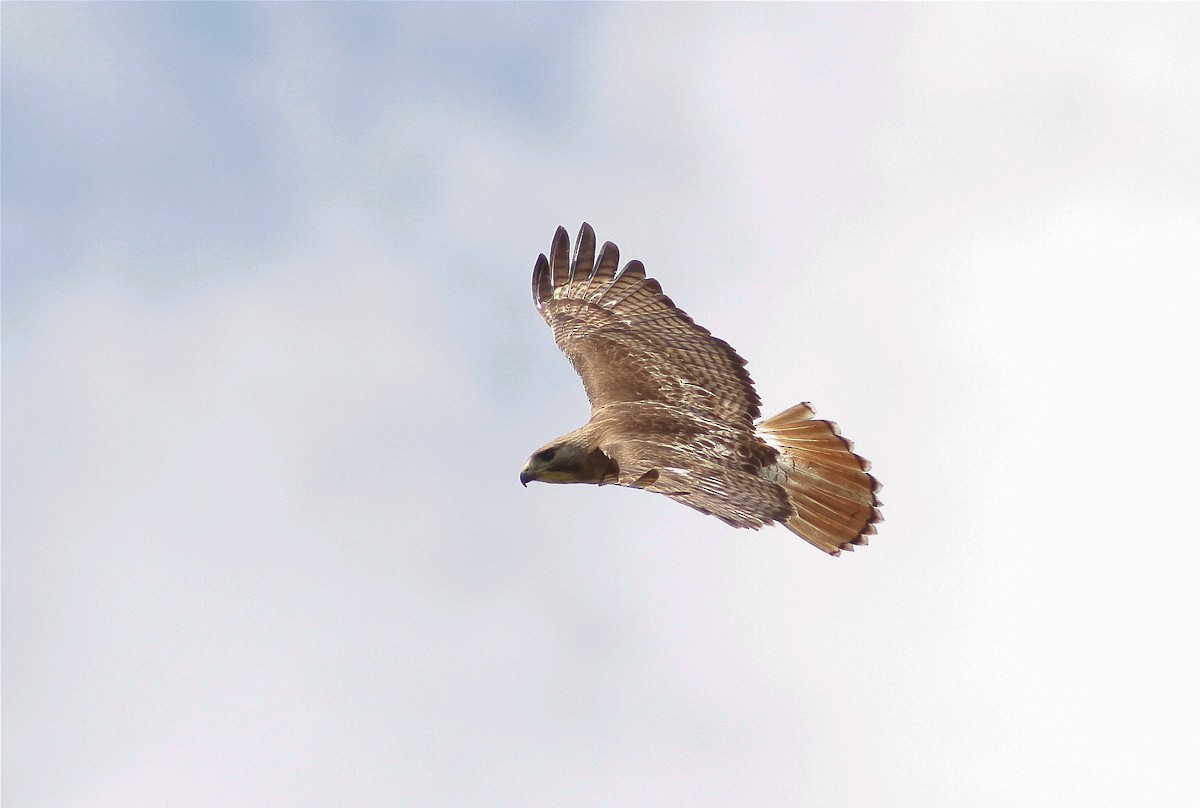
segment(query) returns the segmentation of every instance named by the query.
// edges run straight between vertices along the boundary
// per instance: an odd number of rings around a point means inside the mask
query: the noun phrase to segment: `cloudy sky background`
[[[6,806],[577,805],[1063,806],[1195,804],[1198,698],[1197,350],[1200,345],[1200,8],[1195,6],[3,4],[3,701]],[[528,274],[559,223],[574,232],[583,219],[644,264],[681,306],[748,358],[769,415],[803,399],[842,425],[883,481],[886,522],[869,549],[831,560],[781,528],[744,533],[660,498],[628,490],[518,485],[529,451],[586,420],[583,390],[529,301]]]

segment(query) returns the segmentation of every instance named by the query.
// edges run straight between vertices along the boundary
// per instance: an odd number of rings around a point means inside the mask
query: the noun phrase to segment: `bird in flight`
[[[696,323],[664,294],[658,282],[647,277],[641,261],[631,261],[618,271],[619,249],[610,241],[602,245],[597,256],[594,229],[583,223],[572,255],[567,230],[558,227],[548,256],[538,255],[532,281],[534,303],[552,330],[557,344],[579,373],[592,409],[588,423],[535,451],[520,474],[520,482],[615,484],[659,493],[741,529],[779,523],[832,556],[866,543],[881,518],[875,477],[832,422],[817,419],[806,402],[760,422],[760,401],[742,358],[727,344]]]

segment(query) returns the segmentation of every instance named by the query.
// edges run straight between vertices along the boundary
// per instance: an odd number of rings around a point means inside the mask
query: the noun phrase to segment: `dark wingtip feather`
[[[589,280],[599,279],[603,281],[609,280],[615,277],[619,260],[619,249],[610,241],[606,241],[602,246],[590,276]]]
[[[567,282],[570,276],[570,240],[567,232],[564,227],[559,225],[553,238],[549,260],[552,277],[552,286],[556,287]]]
[[[545,254],[539,254],[535,264],[532,280],[533,299],[537,308],[541,309],[543,302],[552,295],[552,286],[549,274],[549,263]]]
[[[624,279],[641,279],[645,278],[645,269],[643,263],[639,260],[631,260],[621,269],[619,278]],[[657,290],[661,293],[661,287]],[[614,244],[614,251],[616,249]]]
[[[593,273],[595,257],[595,236],[593,228],[585,221],[581,227],[576,241],[571,271],[572,278],[578,280],[585,279]]]

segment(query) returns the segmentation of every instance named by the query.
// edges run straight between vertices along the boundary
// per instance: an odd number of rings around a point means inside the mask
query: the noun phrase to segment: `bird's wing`
[[[582,226],[572,256],[566,229],[558,227],[549,256],[539,255],[533,272],[533,295],[537,307],[553,331],[557,343],[581,377],[593,411],[611,404],[625,402],[660,402],[713,417],[753,435],[753,421],[760,415],[760,402],[741,357],[725,342],[715,337],[672,303],[655,280],[646,277],[642,262],[630,261],[618,272],[619,250],[607,241],[596,256],[594,231],[586,222]]]

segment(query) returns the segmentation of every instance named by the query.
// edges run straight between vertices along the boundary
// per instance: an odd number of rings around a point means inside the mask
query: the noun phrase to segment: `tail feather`
[[[801,466],[794,466],[788,469],[789,478],[794,486],[810,486],[826,493],[831,496],[840,498],[850,503],[863,503],[864,493],[861,481],[861,475],[857,473],[842,473],[837,469],[823,469],[819,471]]]
[[[851,442],[841,437],[834,423],[813,418],[814,413],[808,404],[801,404],[757,424],[758,435],[781,453],[771,474],[787,492],[795,513],[784,522],[788,528],[817,547],[833,555],[867,543],[867,536],[875,533],[875,526],[882,518],[876,493],[880,487],[878,481],[869,474],[870,463],[854,453]]]

